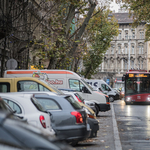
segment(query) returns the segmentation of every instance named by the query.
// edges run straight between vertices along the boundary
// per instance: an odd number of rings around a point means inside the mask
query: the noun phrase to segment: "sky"
[[[110,6],[110,8],[112,11],[115,10],[115,12],[119,12],[118,11],[120,7],[120,5],[115,3],[115,0],[113,0],[113,1]]]

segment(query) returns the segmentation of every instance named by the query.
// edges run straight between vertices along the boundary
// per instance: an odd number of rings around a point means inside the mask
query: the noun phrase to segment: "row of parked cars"
[[[2,111],[0,114],[0,143],[1,143],[0,147],[3,146],[14,147],[22,149],[60,149],[65,150],[70,149],[74,146],[80,141],[90,138],[96,137],[99,129],[99,122],[96,118],[96,111],[95,104],[91,101],[87,101],[82,98],[77,92],[66,89],[58,89],[48,84],[47,88],[41,85],[42,83],[47,81],[40,81],[41,84],[37,85],[30,81],[29,81],[29,77],[21,81],[16,77],[17,84],[18,83],[16,88],[13,84],[13,87],[19,90],[16,92],[10,92],[8,91],[12,85],[11,86],[5,82],[2,84],[0,84],[0,90],[5,92],[0,92],[0,110]],[[38,85],[37,89],[44,89],[40,91],[35,90]],[[48,86],[50,86],[53,90],[50,91]],[[39,79],[35,79],[31,81],[35,81]],[[23,82],[27,80],[28,82]]]

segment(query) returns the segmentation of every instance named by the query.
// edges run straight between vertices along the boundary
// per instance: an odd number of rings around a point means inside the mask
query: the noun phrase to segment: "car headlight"
[[[131,101],[131,99],[132,98],[128,97],[127,96],[126,101]]]
[[[148,96],[147,101],[150,101],[150,97],[149,98]]]

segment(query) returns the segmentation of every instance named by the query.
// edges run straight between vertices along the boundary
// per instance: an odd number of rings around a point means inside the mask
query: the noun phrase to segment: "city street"
[[[100,124],[100,128],[97,137],[92,139],[87,140],[79,143],[75,148],[78,150],[84,150],[82,149],[91,150],[149,150],[150,148],[150,106],[148,105],[125,105],[124,101],[123,100],[119,100],[114,102],[111,104],[111,111],[107,112],[101,112],[97,118],[99,120]]]

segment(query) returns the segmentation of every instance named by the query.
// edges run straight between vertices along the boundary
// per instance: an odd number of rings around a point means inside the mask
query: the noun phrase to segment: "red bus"
[[[127,105],[135,103],[142,104],[142,103],[146,104],[150,104],[150,73],[145,70],[129,70],[129,72],[128,72],[122,77],[122,81],[124,81],[125,91],[125,100],[124,98],[126,105]]]

